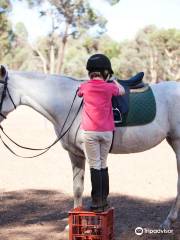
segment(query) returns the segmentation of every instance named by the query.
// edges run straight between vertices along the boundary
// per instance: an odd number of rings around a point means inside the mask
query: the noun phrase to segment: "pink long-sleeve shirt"
[[[112,96],[116,96],[120,94],[121,94],[119,88],[113,83],[108,83],[102,79],[93,79],[81,84],[78,91],[78,95],[79,97],[83,97],[83,102],[84,102],[83,106],[82,115],[81,125],[81,129],[88,131],[113,131],[115,127],[114,123],[112,107],[112,103],[111,102]]]

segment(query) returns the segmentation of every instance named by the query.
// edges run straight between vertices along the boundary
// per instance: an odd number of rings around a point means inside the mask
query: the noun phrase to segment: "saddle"
[[[138,73],[134,76],[127,80],[123,80],[117,79],[118,82],[124,87],[130,89],[136,89],[143,88],[145,85],[146,84],[142,81],[144,76],[144,72],[140,72]]]
[[[154,96],[151,89],[148,84],[146,84],[142,81],[144,76],[144,72],[140,72],[128,80],[125,80],[115,79],[124,87],[125,91],[125,95],[121,96],[117,96],[112,98],[112,103],[115,126],[117,127],[122,126],[130,126],[146,124],[154,119],[156,111],[155,102]]]

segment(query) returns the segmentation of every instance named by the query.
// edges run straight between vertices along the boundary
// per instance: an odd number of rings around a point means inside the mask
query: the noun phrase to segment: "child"
[[[107,158],[110,148],[112,141],[114,127],[114,122],[111,102],[112,96],[122,95],[126,92],[123,87],[117,83],[108,83],[107,80],[112,76],[113,72],[110,61],[106,55],[100,54],[95,54],[88,59],[86,69],[87,69],[90,80],[80,85],[78,92],[78,96],[83,98],[83,103],[82,117],[81,128],[83,132],[84,149],[85,155],[90,167],[91,180],[92,188],[91,195],[92,199],[91,210],[98,212],[102,211],[108,206],[107,199],[109,192],[109,178],[107,164]]]

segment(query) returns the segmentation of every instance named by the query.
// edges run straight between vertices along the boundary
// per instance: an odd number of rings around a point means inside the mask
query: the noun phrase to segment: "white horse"
[[[166,138],[176,154],[178,175],[177,196],[175,201],[167,217],[162,225],[165,228],[170,228],[172,223],[177,219],[178,213],[180,206],[180,84],[174,81],[172,81],[151,85],[155,97],[157,110],[155,118],[151,123],[142,126],[122,127],[116,129],[115,134],[112,152],[116,154],[141,152],[151,148],[157,145]],[[71,104],[76,91],[79,85],[79,81],[64,76],[50,75],[46,75],[38,73],[33,73],[15,72],[13,71],[9,73],[8,86],[9,92],[16,106],[23,105],[30,106],[44,116],[53,123],[53,124],[58,137]],[[71,160],[73,172],[73,174],[74,207],[82,205],[82,196],[84,183],[85,163],[85,157],[83,151],[81,132],[79,128],[80,122],[80,111],[70,129],[61,140],[62,145],[68,152]],[[15,110],[9,95],[7,93],[3,101],[1,113],[7,116],[8,113]],[[69,120],[66,124],[68,127],[76,113],[81,100],[78,97],[71,112]],[[2,80],[6,72],[4,68],[1,68],[1,74],[0,79]],[[0,98],[4,85],[0,82]],[[4,118],[0,116],[0,122]]]

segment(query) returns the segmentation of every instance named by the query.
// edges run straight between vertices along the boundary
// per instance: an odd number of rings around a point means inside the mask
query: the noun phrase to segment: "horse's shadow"
[[[67,223],[68,211],[72,209],[73,205],[73,198],[56,191],[42,190],[26,190],[22,191],[18,191],[1,193],[0,198],[0,240],[13,240],[26,239],[31,240],[68,239],[68,234],[61,235],[63,232]],[[140,236],[135,235],[134,231],[136,227],[139,227],[153,229],[158,229],[159,225],[166,216],[172,203],[171,201],[161,202],[154,202],[127,196],[115,195],[111,195],[110,198],[111,205],[115,208],[115,240],[156,239],[180,240],[180,217],[175,225],[173,227],[173,234],[144,234]],[[83,202],[87,205],[91,198],[85,197]]]

